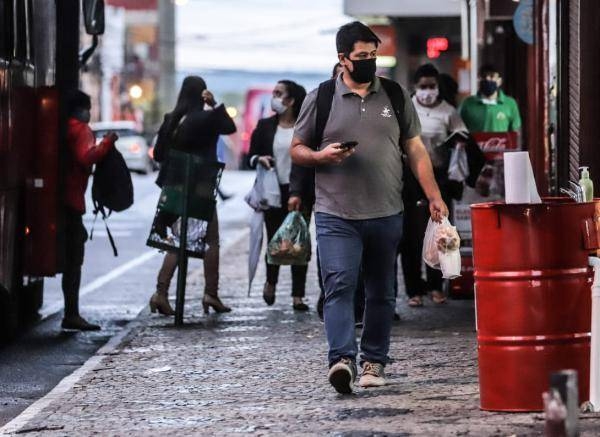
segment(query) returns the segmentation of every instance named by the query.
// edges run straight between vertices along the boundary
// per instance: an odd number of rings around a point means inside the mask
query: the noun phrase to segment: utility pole
[[[160,74],[158,95],[160,113],[170,112],[175,105],[176,85],[175,49],[176,41],[175,22],[176,6],[173,0],[159,0],[158,5],[159,25],[158,29],[159,45],[159,61],[160,65],[159,74]]]

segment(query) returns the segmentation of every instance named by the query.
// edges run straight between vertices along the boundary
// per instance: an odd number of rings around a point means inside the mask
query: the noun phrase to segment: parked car
[[[112,121],[110,122],[102,122],[92,123],[91,126],[98,140],[102,138],[107,132],[114,131],[119,137],[116,146],[123,156],[127,165],[130,170],[144,174],[152,172],[154,167],[150,149],[146,140],[136,128],[136,123],[132,121]]]

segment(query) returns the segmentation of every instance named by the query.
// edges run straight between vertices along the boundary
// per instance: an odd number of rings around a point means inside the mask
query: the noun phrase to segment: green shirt
[[[469,131],[474,132],[503,132],[518,131],[521,127],[521,120],[518,106],[514,98],[507,96],[501,89],[498,93],[497,104],[485,104],[480,95],[471,96],[465,99],[460,108],[460,114]]]

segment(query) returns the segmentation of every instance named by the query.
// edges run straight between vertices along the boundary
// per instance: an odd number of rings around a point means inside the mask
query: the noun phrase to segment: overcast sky
[[[258,71],[328,71],[336,60],[335,33],[338,27],[352,19],[342,13],[342,0],[189,0],[186,4],[177,8],[177,66],[179,70],[210,69],[236,69]]]

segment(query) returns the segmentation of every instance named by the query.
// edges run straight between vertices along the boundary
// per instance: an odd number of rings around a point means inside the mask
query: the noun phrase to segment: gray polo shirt
[[[399,143],[400,128],[389,99],[378,78],[373,81],[367,96],[363,98],[351,91],[339,75],[337,81],[330,114],[323,135],[321,148],[336,142],[355,141],[359,143],[354,154],[339,165],[326,165],[317,167],[315,180],[316,212],[326,213],[350,220],[362,220],[386,217],[403,212],[402,191],[403,184],[402,153]],[[306,97],[296,124],[294,136],[301,140],[304,144],[309,144],[316,127],[316,106],[317,90],[313,90]],[[402,136],[408,139],[418,136],[421,130],[417,114],[408,93],[403,89],[405,102],[403,114],[409,130]]]

